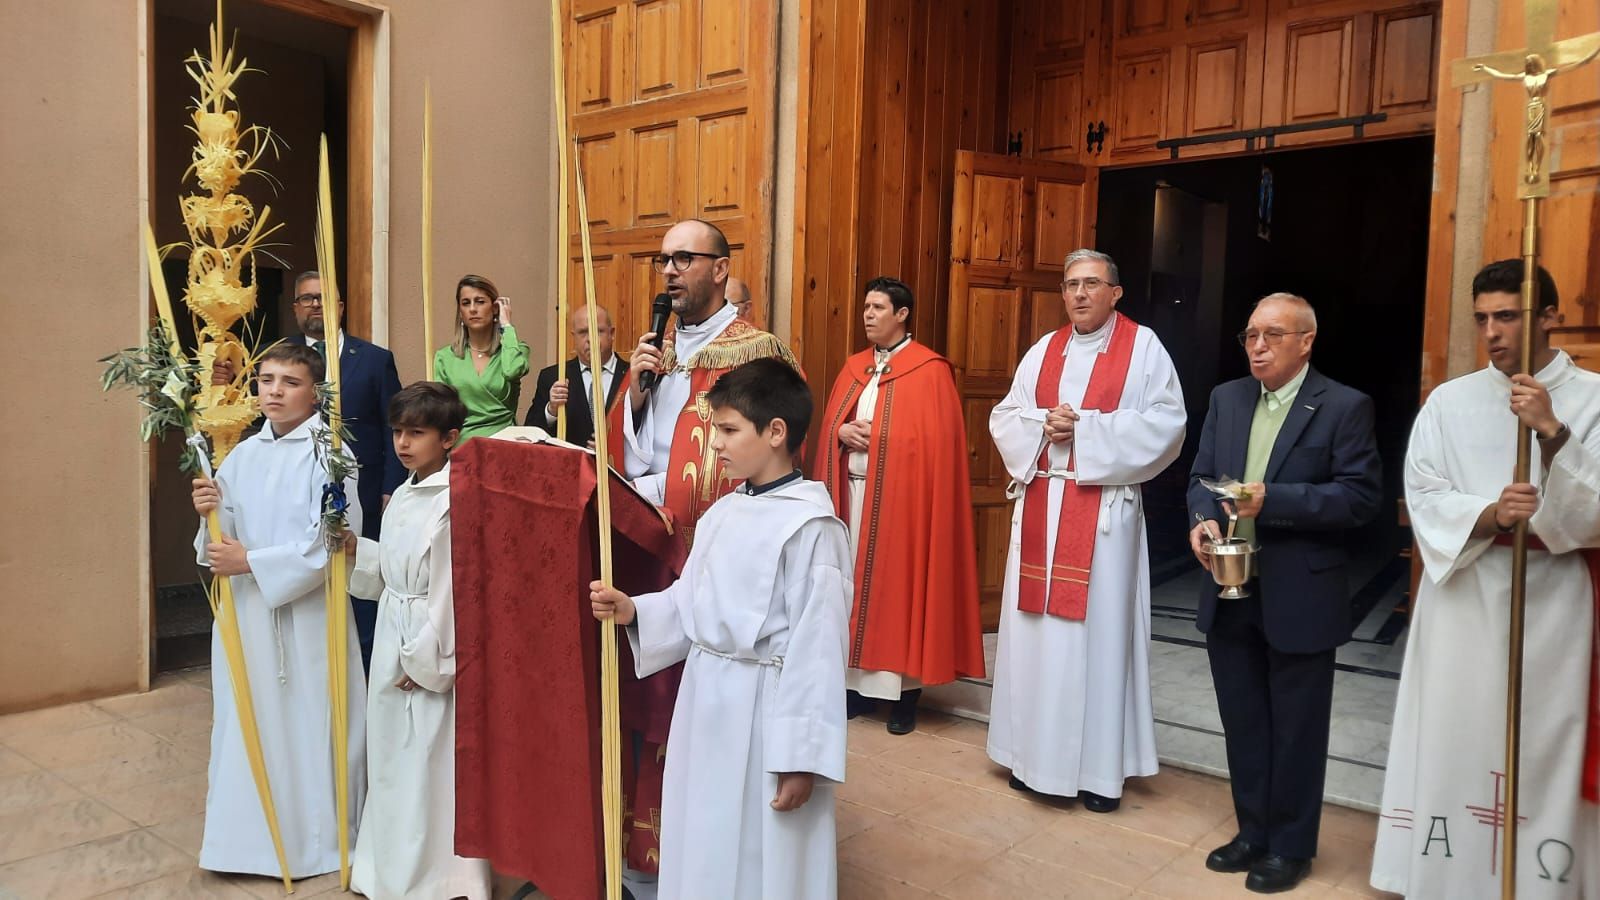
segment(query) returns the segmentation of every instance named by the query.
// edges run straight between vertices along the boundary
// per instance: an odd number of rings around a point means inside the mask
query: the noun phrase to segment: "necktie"
[[[318,354],[326,360],[326,342],[323,340],[315,340],[312,346]]]
[[[1269,391],[1264,394],[1265,404],[1269,413],[1275,413],[1282,404],[1282,401],[1276,392]]]

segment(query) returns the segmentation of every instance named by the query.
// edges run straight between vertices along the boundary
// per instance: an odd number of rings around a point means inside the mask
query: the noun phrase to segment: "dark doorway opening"
[[[280,143],[262,157],[260,168],[272,178],[247,177],[237,190],[250,200],[258,216],[270,206],[270,221],[284,225],[256,258],[257,309],[237,328],[248,343],[262,348],[297,332],[288,297],[297,273],[316,267],[313,241],[319,134],[328,135],[336,222],[345,222],[348,131],[348,76],[352,29],[251,0],[233,0],[225,6],[224,45],[231,43],[251,68],[235,85],[242,125],[270,126]],[[189,111],[196,91],[184,63],[194,52],[206,53],[216,5],[210,0],[155,0],[152,17],[151,94],[151,220],[159,243],[166,245],[186,240],[177,198],[201,190],[186,174],[194,142]],[[157,444],[151,491],[151,548],[155,595],[152,639],[156,672],[209,662],[211,615],[192,547],[198,522],[191,505],[189,483],[178,467],[182,435],[171,434]],[[188,252],[178,247],[162,266],[175,307],[183,296]],[[182,310],[176,309],[180,338],[192,349],[195,336]],[[336,229],[336,253],[344,260],[345,230]]]
[[[1117,259],[1126,293],[1119,308],[1156,331],[1178,366],[1190,420],[1183,457],[1146,490],[1154,584],[1196,569],[1188,547],[1183,492],[1212,387],[1250,373],[1235,334],[1242,330],[1256,299],[1283,290],[1307,297],[1317,311],[1319,332],[1311,363],[1329,377],[1365,392],[1374,399],[1387,502],[1377,521],[1354,538],[1352,592],[1358,620],[1404,591],[1406,568],[1398,553],[1410,543],[1398,521],[1402,463],[1410,427],[1418,406],[1432,161],[1432,138],[1413,138],[1101,172],[1098,247]]]

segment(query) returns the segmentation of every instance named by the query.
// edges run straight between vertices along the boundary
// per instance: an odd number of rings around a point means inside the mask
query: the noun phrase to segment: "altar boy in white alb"
[[[699,534],[679,580],[662,592],[631,598],[594,581],[591,596],[596,617],[624,623],[641,677],[687,659],[671,725],[672,752],[667,756],[662,810],[659,897],[829,900],[838,894],[833,787],[845,779],[845,661],[852,582],[848,535],[823,484],[805,479],[793,463],[811,420],[811,395],[799,373],[781,360],[766,358],[731,369],[709,392],[715,450],[730,476],[744,483],[711,506],[699,520]]]
[[[1485,266],[1473,280],[1474,317],[1488,352],[1490,366],[1446,383],[1430,394],[1414,425],[1405,465],[1405,489],[1412,527],[1425,567],[1407,644],[1391,741],[1371,881],[1373,887],[1414,897],[1465,900],[1500,897],[1506,761],[1504,740],[1511,572],[1510,532],[1520,520],[1529,524],[1519,804],[1517,895],[1523,899],[1600,897],[1600,806],[1597,801],[1600,736],[1596,682],[1596,578],[1600,573],[1600,375],[1579,369],[1567,354],[1549,347],[1549,330],[1560,323],[1555,284],[1540,268],[1540,309],[1535,319],[1533,376],[1519,374],[1521,259]],[[1517,420],[1533,429],[1532,483],[1512,484]]]
[[[1062,293],[1069,324],[1036,342],[1020,363],[1010,391],[991,413],[990,430],[1019,498],[1015,506],[1005,578],[988,743],[989,757],[1012,770],[1011,787],[1082,799],[1087,810],[1105,813],[1118,808],[1125,777],[1155,774],[1158,765],[1149,679],[1150,591],[1141,486],[1168,466],[1180,452],[1187,419],[1174,363],[1154,333],[1114,310],[1122,294],[1115,263],[1105,254],[1080,249],[1066,256]]]
[[[362,538],[350,584],[353,595],[379,600],[368,700],[368,759],[370,783],[353,858],[352,890],[374,900],[402,900],[409,897],[489,900],[491,873],[487,861],[457,857],[454,852],[455,818],[455,650],[450,516],[449,451],[458,441],[468,413],[454,388],[438,382],[417,382],[395,393],[387,410],[394,448],[410,475],[394,492],[385,510],[381,543]]]
[[[314,430],[324,427],[315,413],[315,384],[323,379],[323,358],[308,345],[277,344],[259,359],[257,384],[266,427],[242,443],[224,460],[215,480],[195,479],[193,505],[202,516],[214,508],[220,513],[223,541],[211,544],[203,522],[196,539],[200,562],[231,582],[261,744],[291,876],[298,879],[339,870],[340,862],[335,798],[327,649],[327,608],[323,582],[328,555],[321,527],[321,497],[328,474],[316,454]],[[219,632],[212,640],[213,722],[204,831],[198,865],[206,870],[279,876],[280,869],[251,772]],[[364,795],[364,680],[357,631],[352,616],[348,631],[348,745],[340,750],[348,763],[352,840]],[[360,533],[360,505],[349,504],[349,530]],[[345,484],[346,497],[358,497],[354,476]]]

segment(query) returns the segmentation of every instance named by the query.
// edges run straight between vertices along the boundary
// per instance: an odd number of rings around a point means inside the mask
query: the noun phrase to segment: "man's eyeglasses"
[[[296,305],[305,306],[314,306],[318,307],[322,306],[323,299],[321,294],[308,294],[297,295],[293,301]]]
[[[1101,287],[1111,284],[1098,278],[1086,278],[1084,279],[1073,279],[1065,280],[1062,284],[1063,290],[1069,293],[1076,293],[1080,287],[1086,292],[1092,293]]]
[[[1311,332],[1306,330],[1294,331],[1270,330],[1263,332],[1252,330],[1248,330],[1237,334],[1237,339],[1241,346],[1247,348],[1257,340],[1262,340],[1269,346],[1278,346],[1288,334],[1306,334]]]
[[[694,262],[695,258],[702,257],[713,259],[721,258],[721,254],[681,250],[670,254],[664,253],[658,254],[652,257],[652,267],[657,274],[666,273],[669,263],[679,272],[686,271]]]

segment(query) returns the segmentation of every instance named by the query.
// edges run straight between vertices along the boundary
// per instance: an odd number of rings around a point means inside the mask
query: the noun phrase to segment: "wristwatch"
[[[1557,432],[1548,438],[1540,436],[1539,439],[1542,442],[1548,442],[1557,440],[1566,436],[1570,430],[1566,423],[1562,422]]]

